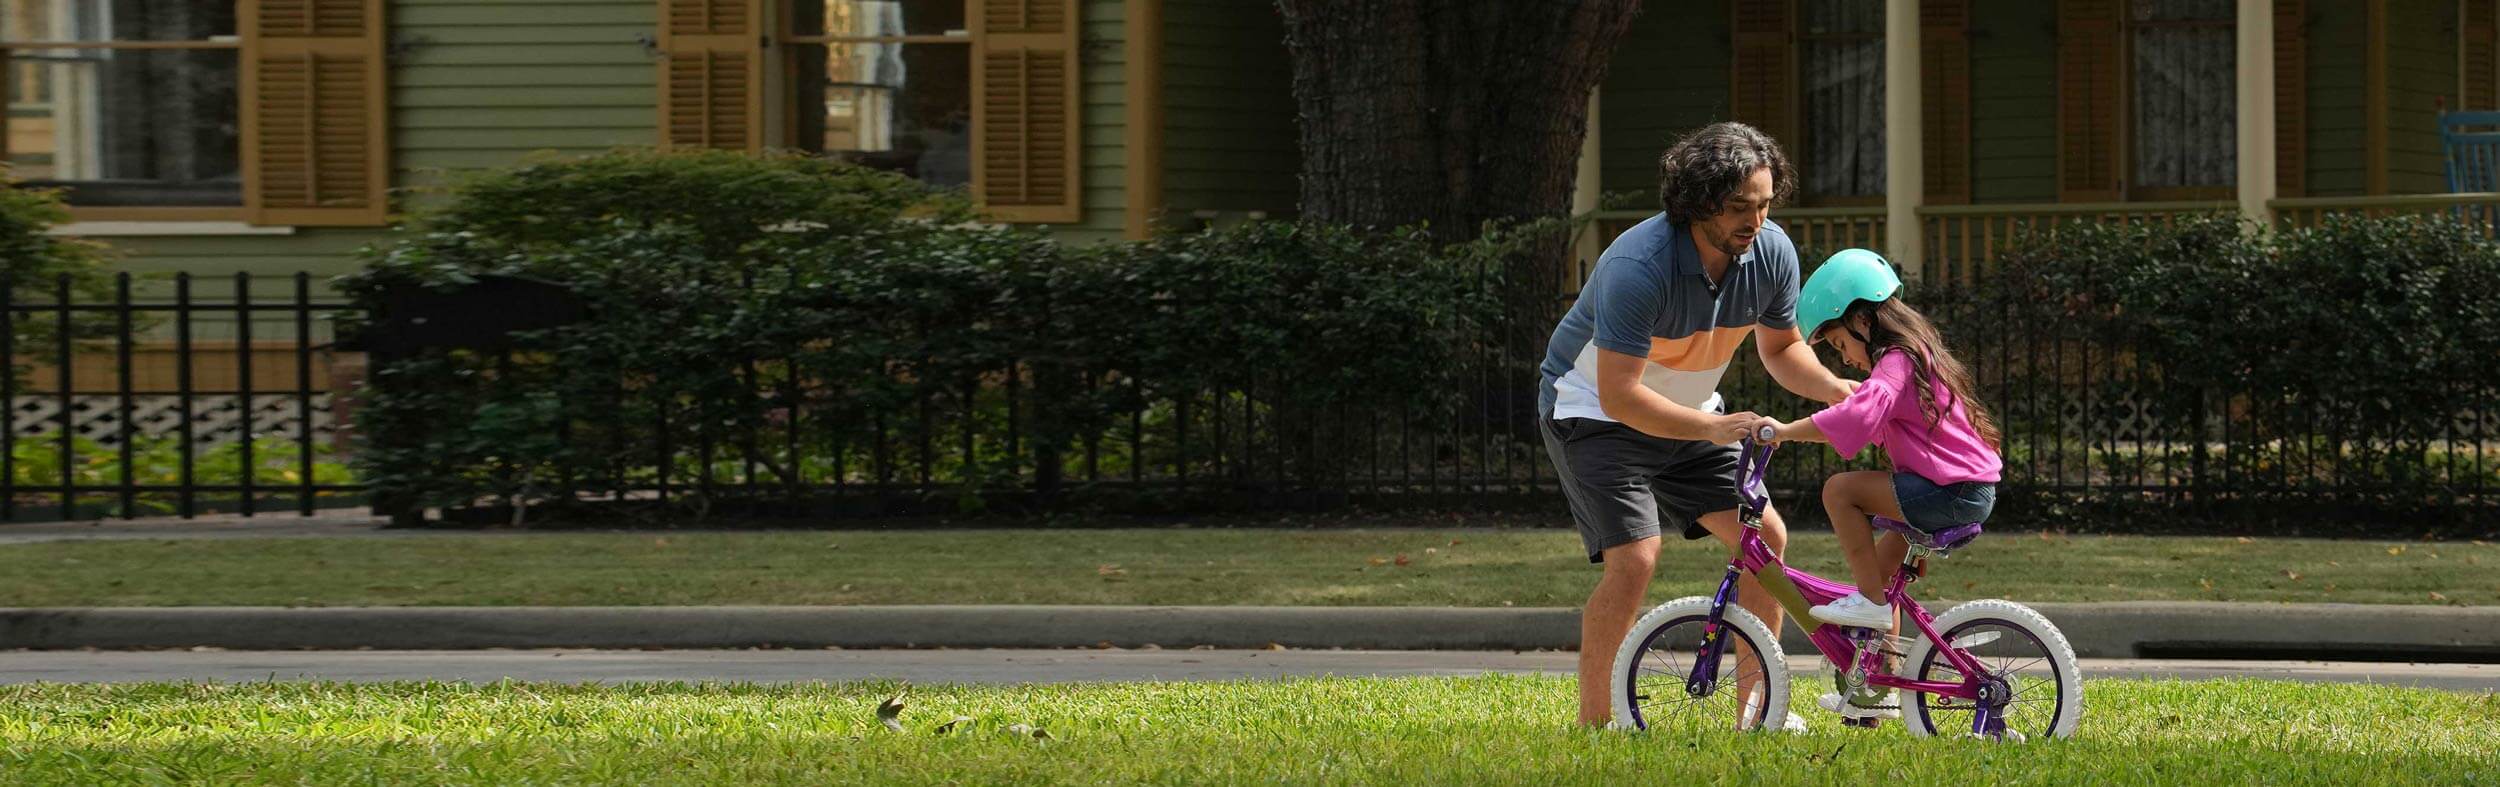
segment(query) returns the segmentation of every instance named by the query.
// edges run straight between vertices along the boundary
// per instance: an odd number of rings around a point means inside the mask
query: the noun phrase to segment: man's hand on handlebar
[[[1752,412],[1749,411],[1713,416],[1708,428],[1709,442],[1724,445],[1749,440],[1753,433],[1752,426],[1763,418]]]

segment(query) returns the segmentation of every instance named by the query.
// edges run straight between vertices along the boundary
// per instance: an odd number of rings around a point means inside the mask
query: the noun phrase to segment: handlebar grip
[[[1759,428],[1754,436],[1755,442],[1765,444],[1773,442],[1776,434],[1775,428],[1770,426],[1764,426]]]

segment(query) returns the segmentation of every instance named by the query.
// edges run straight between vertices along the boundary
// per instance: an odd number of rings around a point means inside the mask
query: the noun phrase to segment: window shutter
[[[1790,152],[1791,160],[1797,159],[1797,55],[1792,33],[1797,15],[1791,0],[1736,0],[1733,9],[1733,48],[1731,112],[1736,120],[1753,126],[1770,135]]]
[[[1078,10],[1075,0],[979,0],[974,9],[973,191],[988,215],[1003,222],[1074,223],[1081,220],[1079,68]]]
[[[1969,0],[1924,0],[1921,5],[1921,53],[1924,190],[1928,204],[1966,203],[1970,200],[1971,122],[1971,62],[1968,40]]]
[[[2500,51],[2500,15],[2500,3],[2495,0],[2463,0],[2462,57],[2463,80],[2459,108],[2467,110],[2500,110]],[[2284,6],[2299,6],[2298,0],[2278,0],[2278,27]]]
[[[2306,0],[2274,0],[2275,117],[2277,193],[2280,197],[2303,197],[2305,186],[2307,95],[2306,78],[2308,71],[2306,56]],[[2468,5],[2487,5],[2489,0],[2469,0]],[[2490,64],[2486,60],[2486,76]]]
[[[2062,201],[2115,201],[2123,198],[2120,161],[2123,121],[2120,4],[2117,0],[2059,0],[2057,67],[2059,103],[2058,147],[2059,157],[2058,198]]]
[[[662,148],[708,148],[761,151],[764,143],[763,59],[765,14],[762,0],[661,0],[659,46],[664,55],[660,68]]]
[[[241,116],[246,209],[251,223],[268,225],[377,226],[388,221],[389,150],[387,137],[384,18],[382,0],[250,0],[240,6],[244,42],[241,92],[247,97]]]

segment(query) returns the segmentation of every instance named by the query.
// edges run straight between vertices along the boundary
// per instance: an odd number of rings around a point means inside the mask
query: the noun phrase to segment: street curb
[[[1473,650],[1570,649],[1579,643],[1579,613],[1571,608],[998,606],[436,607],[280,608],[276,607],[0,608],[0,649],[153,649],[207,647],[241,650],[573,648],[674,649],[773,647],[928,648],[1182,647]],[[2330,604],[2256,604],[2205,602],[2123,602],[2032,604],[2059,626],[2081,657],[2272,658],[2435,661],[2500,661],[2500,608]],[[1811,652],[1793,624],[1783,634],[1791,652]]]

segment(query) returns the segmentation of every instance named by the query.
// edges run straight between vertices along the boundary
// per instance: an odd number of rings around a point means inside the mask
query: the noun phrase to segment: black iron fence
[[[49,281],[0,283],[0,396],[9,417],[0,434],[0,520],[254,513],[290,509],[303,513],[357,503],[361,490],[343,463],[344,409],[338,386],[357,377],[354,358],[341,358],[327,346],[331,312],[345,305],[316,298],[312,275],[200,278],[183,275],[139,280],[125,273],[103,281],[63,276]]]
[[[1354,402],[1309,402],[1293,397],[1295,379],[1252,367],[1225,384],[1182,387],[1079,369],[1054,381],[1034,363],[1004,363],[875,410],[816,411],[806,390],[834,382],[767,365],[742,371],[748,403],[765,402],[766,418],[718,417],[733,406],[684,398],[657,412],[608,412],[596,403],[566,403],[562,441],[597,431],[610,473],[594,482],[556,479],[544,486],[583,500],[675,502],[848,513],[1081,506],[1117,509],[1560,506],[1552,471],[1533,428],[1537,357],[1520,342],[1485,341],[1472,349],[1457,406],[1431,412],[1371,409]],[[13,520],[294,511],[364,505],[366,488],[351,470],[354,393],[364,360],[332,347],[333,321],[349,305],[317,296],[312,276],[236,276],[225,278],[114,279],[106,291],[62,281],[3,288],[0,396],[10,415],[0,439],[0,517]],[[2126,348],[2073,323],[2013,320],[2005,303],[1944,298],[1934,310],[2003,426],[2009,506],[2139,502],[2166,506],[2387,501],[2414,508],[2500,504],[2500,430],[2493,391],[2451,390],[2450,413],[2433,432],[2357,433],[2341,426],[2348,403],[2293,399],[2257,391],[2182,389]],[[1810,494],[1830,472],[1881,466],[1877,456],[1846,464],[1818,445],[1783,450],[1777,473],[1785,507],[1819,508]],[[1731,407],[1796,418],[1814,406],[1780,389],[1744,349],[1720,386]],[[1120,393],[1121,412],[1061,438],[1035,433],[1040,399]],[[477,499],[479,510],[548,501]]]

